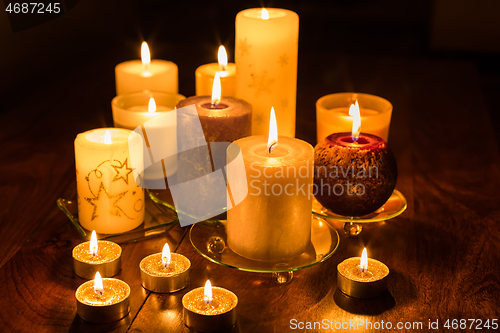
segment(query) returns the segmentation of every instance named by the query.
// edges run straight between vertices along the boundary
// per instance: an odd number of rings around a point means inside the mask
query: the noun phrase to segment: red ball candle
[[[396,184],[397,176],[397,164],[394,156],[384,140],[372,134],[361,133],[357,139],[350,133],[333,133],[315,147],[314,193],[317,200],[325,207],[329,209],[334,213],[345,216],[362,216],[373,212],[382,206],[391,196]]]

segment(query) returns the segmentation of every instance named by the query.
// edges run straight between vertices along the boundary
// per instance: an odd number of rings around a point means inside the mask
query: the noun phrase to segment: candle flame
[[[148,108],[148,112],[153,113],[155,112],[157,108],[156,105],[154,98],[151,97],[149,101]]]
[[[266,20],[270,19],[269,18],[269,14],[268,11],[264,8],[262,8],[261,17],[261,19]]]
[[[170,267],[169,266],[171,262],[171,255],[168,243],[165,243],[165,244],[162,251],[162,264],[164,268]]]
[[[102,295],[104,292],[103,282],[101,276],[99,272],[96,272],[95,278],[94,281],[94,292],[99,295]]]
[[[368,260],[367,251],[365,247],[362,252],[362,256],[361,256],[359,268],[362,273],[366,273],[368,269]]]
[[[93,255],[91,256],[96,256],[98,252],[98,245],[97,238],[95,230],[93,230],[91,235],[90,244],[90,253]]]
[[[218,60],[219,66],[221,71],[226,71],[226,68],[228,63],[227,54],[225,47],[222,45],[221,45],[218,50]]]
[[[145,66],[150,64],[151,58],[149,49],[148,44],[144,41],[141,46],[141,59],[144,66],[145,64]]]
[[[104,144],[112,144],[112,141],[111,136],[109,130],[107,130],[105,131],[104,140]]]
[[[212,106],[216,106],[220,103],[221,97],[221,88],[220,75],[218,71],[215,75],[213,85],[212,94],[212,98],[211,102]]]
[[[212,288],[211,284],[209,280],[207,280],[207,281],[204,288],[204,303],[206,304],[210,304],[212,301]]]
[[[272,106],[271,110],[270,119],[269,134],[267,147],[270,154],[278,144],[278,137],[277,126],[274,108]]]
[[[353,116],[352,133],[352,138],[355,143],[358,139],[360,134],[361,122],[360,110],[359,109],[358,101],[356,101],[355,104],[351,105],[349,111],[349,116]]]

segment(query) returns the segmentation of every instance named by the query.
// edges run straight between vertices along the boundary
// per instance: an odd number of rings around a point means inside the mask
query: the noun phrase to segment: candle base
[[[121,257],[120,257],[113,261],[100,264],[92,264],[79,261],[75,259],[73,261],[74,270],[75,274],[81,278],[90,280],[94,279],[96,272],[99,272],[103,278],[109,278],[115,276],[121,269]]]
[[[161,261],[161,254],[152,255],[145,258],[141,261],[140,265],[142,284],[143,287],[148,290],[157,293],[172,293],[181,290],[187,286],[189,277],[190,261],[185,257],[179,254],[171,253],[172,259],[177,260],[184,261],[187,267],[184,271],[174,274],[168,276],[156,275],[149,272],[146,266],[152,261],[155,261],[154,256],[157,256],[156,260]]]

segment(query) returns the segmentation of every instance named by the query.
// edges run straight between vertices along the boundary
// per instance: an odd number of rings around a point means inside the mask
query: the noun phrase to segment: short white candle
[[[134,229],[144,221],[144,190],[137,184],[133,169],[143,170],[143,144],[141,136],[127,129],[107,128],[101,128],[78,134],[75,140],[75,155],[78,201],[78,215],[80,224],[87,230],[94,230],[99,233],[110,234],[120,233]]]
[[[178,93],[178,68],[175,63],[168,61],[155,59],[151,60],[149,49],[145,41],[141,48],[141,56],[142,60],[133,60],[120,63],[115,68],[116,89],[117,95],[147,90],[154,91],[160,91]]]
[[[197,68],[195,73],[196,81],[196,96],[202,96],[211,95],[215,74],[219,72],[223,95],[224,96],[235,96],[236,90],[236,65],[233,63],[228,63],[227,58],[227,54],[225,48],[221,45],[218,52],[218,63],[212,63],[203,65]]]
[[[275,107],[279,133],[284,136],[295,137],[295,120],[298,50],[299,16],[294,12],[283,9],[270,8],[266,9],[256,8],[241,11],[237,14],[236,21],[235,61],[237,66],[236,96],[250,103],[253,107],[252,130],[252,135],[268,135],[269,111],[271,107]]]

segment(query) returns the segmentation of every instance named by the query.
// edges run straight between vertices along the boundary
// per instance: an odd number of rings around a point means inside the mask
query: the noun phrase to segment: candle
[[[363,126],[363,132],[381,137],[384,141],[388,142],[389,129],[393,107],[391,103],[385,99],[373,95],[358,93],[337,93],[321,97],[316,103],[317,123],[317,135],[318,143],[323,141],[329,135],[333,133],[344,132],[350,131],[353,118],[349,113],[350,105],[357,101],[359,103],[361,119]]]
[[[207,142],[231,142],[251,134],[251,126],[252,108],[250,104],[243,100],[232,97],[222,97],[221,83],[217,74],[213,85],[212,96],[196,96],[190,97],[182,101],[177,104],[177,109],[194,104],[197,110],[197,117],[201,124]],[[180,133],[190,133],[189,128],[198,120],[187,114],[183,114],[178,120],[178,129]],[[185,144],[181,142],[180,148]]]
[[[222,89],[224,92],[224,96],[235,96],[236,82],[236,65],[233,63],[228,63],[227,58],[227,54],[225,48],[221,45],[218,52],[218,63],[212,63],[203,65],[197,68],[195,73],[196,81],[196,96],[203,96],[211,94],[214,78],[216,73],[219,72]]]
[[[383,291],[387,289],[387,278],[389,274],[389,268],[381,262],[367,257],[367,252],[365,247],[362,254],[362,257],[355,257],[347,259],[337,265],[337,286],[346,295],[358,298],[371,298],[379,296]]]
[[[350,108],[353,115],[352,131],[348,133],[335,133],[330,135],[315,147],[314,195],[321,204],[336,214],[347,216],[362,216],[373,212],[382,206],[391,196],[397,182],[397,166],[395,158],[385,141],[377,136],[360,132],[361,120],[358,105],[354,104]]]
[[[267,126],[269,122],[269,109],[275,105],[279,133],[284,136],[295,137],[295,119],[298,49],[298,39],[299,19],[297,13],[283,9],[266,9],[255,8],[241,11],[237,14],[236,21],[235,61],[238,68],[236,82],[236,96],[249,102],[253,106],[252,135],[267,135]]]
[[[143,42],[141,48],[141,60],[135,60],[122,62],[115,67],[116,91],[118,95],[146,90],[178,93],[178,69],[176,64],[172,62],[163,60],[151,60],[149,49],[147,43]]]
[[[108,278],[102,279],[99,272],[96,272],[94,280],[88,281],[79,286],[75,294],[77,302],[77,313],[83,320],[94,323],[109,323],[119,320],[127,315],[130,311],[129,300],[130,292],[130,288],[127,283],[117,279]]]
[[[144,221],[144,190],[136,184],[137,170],[143,170],[143,144],[141,136],[129,130],[113,128],[101,128],[78,134],[75,140],[75,157],[78,199],[78,216],[80,224],[87,230],[94,230],[99,233],[112,234],[129,231],[139,226]]]
[[[119,95],[112,99],[112,104],[114,126],[134,130],[139,127],[143,126],[149,140],[146,142],[151,149],[153,139],[161,145],[164,156],[171,156],[175,157],[177,153],[177,121],[175,113],[165,115],[170,111],[174,110],[178,102],[186,98],[184,96],[172,93],[156,92],[148,92],[150,91]],[[146,180],[155,179],[161,179],[165,176],[163,166],[164,165],[166,174],[174,174],[177,169],[177,162],[176,158],[168,158],[168,159],[156,161],[150,166],[145,169],[144,176]],[[145,161],[149,161],[149,152],[146,158],[145,156]],[[142,134],[142,128],[138,131]],[[161,115],[163,118],[156,118]]]
[[[181,254],[171,253],[167,242],[164,246],[162,253],[159,253],[148,256],[141,261],[140,265],[142,284],[145,288],[153,292],[160,293],[171,293],[183,289],[188,284],[189,271],[191,264],[189,260]]]
[[[310,144],[297,139],[286,137],[278,137],[276,129],[276,121],[273,108],[271,114],[271,124],[268,137],[262,136],[252,136],[235,141],[228,149],[228,161],[232,161],[241,150],[246,171],[247,183],[242,182],[238,179],[239,171],[238,166],[233,167],[233,163],[228,163],[227,170],[227,176],[233,197],[237,197],[248,190],[248,195],[237,205],[228,211],[227,239],[229,247],[235,252],[242,256],[255,260],[272,261],[280,261],[289,259],[303,253],[309,245],[311,237],[312,181],[314,150]]]
[[[229,329],[235,325],[236,321],[236,308],[238,301],[237,296],[229,290],[218,287],[212,287],[208,279],[205,286],[193,290],[185,294],[182,299],[184,319],[186,326],[196,331],[203,332],[215,332]]]
[[[108,241],[98,241],[94,230],[91,235],[91,241],[82,243],[75,246],[72,252],[73,258],[73,264],[76,275],[85,279],[92,279],[99,270],[103,277],[111,277],[117,274],[121,268],[121,257],[122,249],[118,244]]]

